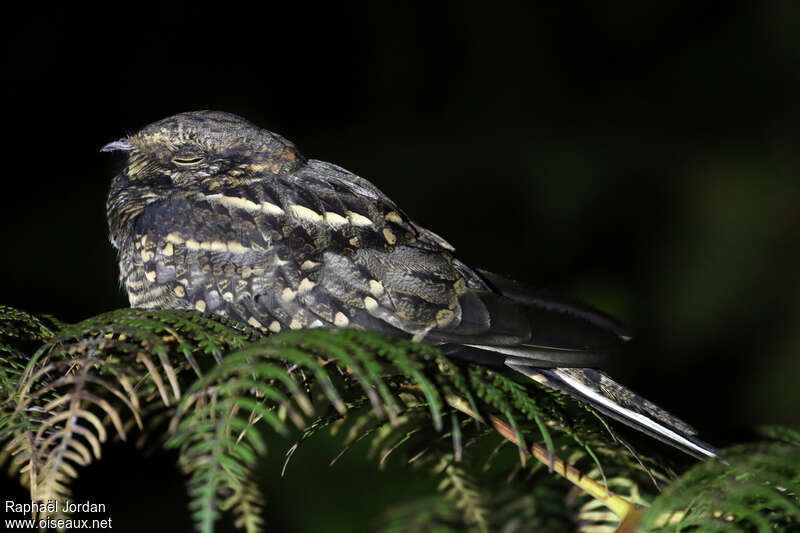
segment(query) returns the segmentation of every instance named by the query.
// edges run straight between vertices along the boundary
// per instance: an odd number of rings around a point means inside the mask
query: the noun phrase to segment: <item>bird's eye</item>
[[[203,161],[204,157],[200,155],[188,155],[184,156],[175,156],[172,160],[176,165],[183,166],[189,166],[197,164]]]

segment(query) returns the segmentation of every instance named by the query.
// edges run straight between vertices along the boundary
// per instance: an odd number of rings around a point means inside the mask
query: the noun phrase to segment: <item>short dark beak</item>
[[[119,140],[111,142],[103,146],[100,151],[102,152],[123,151],[130,151],[134,150],[134,146],[126,139],[124,138]]]

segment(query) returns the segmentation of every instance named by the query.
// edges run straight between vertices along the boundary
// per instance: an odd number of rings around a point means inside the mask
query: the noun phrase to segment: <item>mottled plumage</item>
[[[373,330],[437,345],[447,354],[488,365],[505,366],[589,402],[608,414],[698,456],[713,454],[713,449],[694,438],[692,428],[594,369],[628,340],[624,330],[611,318],[591,308],[546,297],[499,276],[470,269],[454,257],[454,248],[438,235],[418,225],[371,183],[331,163],[305,159],[292,143],[241,118],[221,112],[203,111],[176,115],[150,125],[130,137],[107,145],[103,150],[127,152],[127,163],[113,181],[106,206],[112,243],[119,250],[121,279],[133,307],[197,310],[227,316],[266,331],[315,327],[350,327]]]

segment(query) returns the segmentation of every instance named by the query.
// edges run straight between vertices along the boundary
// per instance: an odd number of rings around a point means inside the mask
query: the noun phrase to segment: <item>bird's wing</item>
[[[311,160],[290,176],[244,176],[238,186],[217,190],[174,193],[150,205],[136,220],[135,229],[143,263],[140,275],[157,282],[135,305],[163,305],[216,312],[269,330],[321,326],[347,326],[381,331],[440,345],[445,353],[496,365],[518,359],[542,366],[596,366],[620,344],[620,335],[610,319],[593,310],[542,298],[521,286],[497,276],[473,271],[453,257],[453,248],[444,239],[410,221],[394,203],[370,183],[334,165]]]
[[[372,321],[369,315],[381,277],[364,277],[367,269],[362,251],[391,254],[395,249],[411,243],[429,251],[443,251],[449,247],[442,239],[410,222],[394,203],[372,185],[334,165],[311,161],[293,175],[242,175],[235,185],[187,190],[165,190],[135,217],[133,236],[136,253],[128,263],[130,271],[121,273],[135,307],[193,308],[222,314],[274,332],[286,328],[350,325],[367,328],[380,325],[390,333],[407,334],[405,329],[392,329],[390,322]],[[406,300],[391,308],[399,313],[401,305],[411,305]],[[345,287],[339,292],[337,279],[343,277]],[[347,270],[360,265],[356,275]],[[402,283],[390,273],[386,278]]]
[[[315,232],[320,254],[313,260],[320,265],[309,273],[316,286],[300,298],[306,309],[332,308],[346,315],[339,323],[406,336],[441,346],[446,353],[490,364],[502,365],[506,360],[516,358],[547,366],[592,366],[617,349],[624,340],[620,326],[609,317],[587,307],[549,299],[513,282],[492,274],[475,272],[453,257],[454,248],[439,236],[414,223],[387,197],[370,183],[339,167],[311,160],[283,192],[295,201],[301,197],[305,206],[325,219],[328,213],[358,213],[360,224],[343,224],[328,229],[317,224]],[[325,323],[330,316],[329,312],[319,318]]]

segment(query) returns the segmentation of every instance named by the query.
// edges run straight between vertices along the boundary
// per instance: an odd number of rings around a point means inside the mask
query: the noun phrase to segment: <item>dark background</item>
[[[635,356],[613,370],[617,377],[694,424],[708,440],[723,444],[737,440],[749,426],[778,423],[800,426],[800,226],[797,131],[800,120],[800,6],[787,0],[771,2],[623,2],[551,7],[532,4],[431,2],[417,8],[405,3],[260,3],[256,8],[224,2],[209,10],[196,3],[150,6],[130,3],[120,13],[36,4],[5,15],[0,92],[3,96],[0,303],[74,321],[127,304],[117,284],[115,256],[107,240],[104,203],[115,162],[98,148],[153,121],[184,110],[217,109],[237,113],[294,141],[307,156],[335,162],[373,181],[419,222],[451,240],[463,261],[585,300],[618,316],[637,333]],[[285,442],[275,441],[265,472],[273,531],[347,530],[372,521],[385,503],[412,495],[427,483],[420,474],[397,466],[384,473],[360,457],[329,470],[325,466],[336,450],[318,438],[282,480],[276,479]],[[148,523],[153,528],[186,527],[181,481],[168,456],[155,456],[144,466],[133,450],[112,448],[110,457],[92,468],[77,494],[111,504],[116,530]]]

